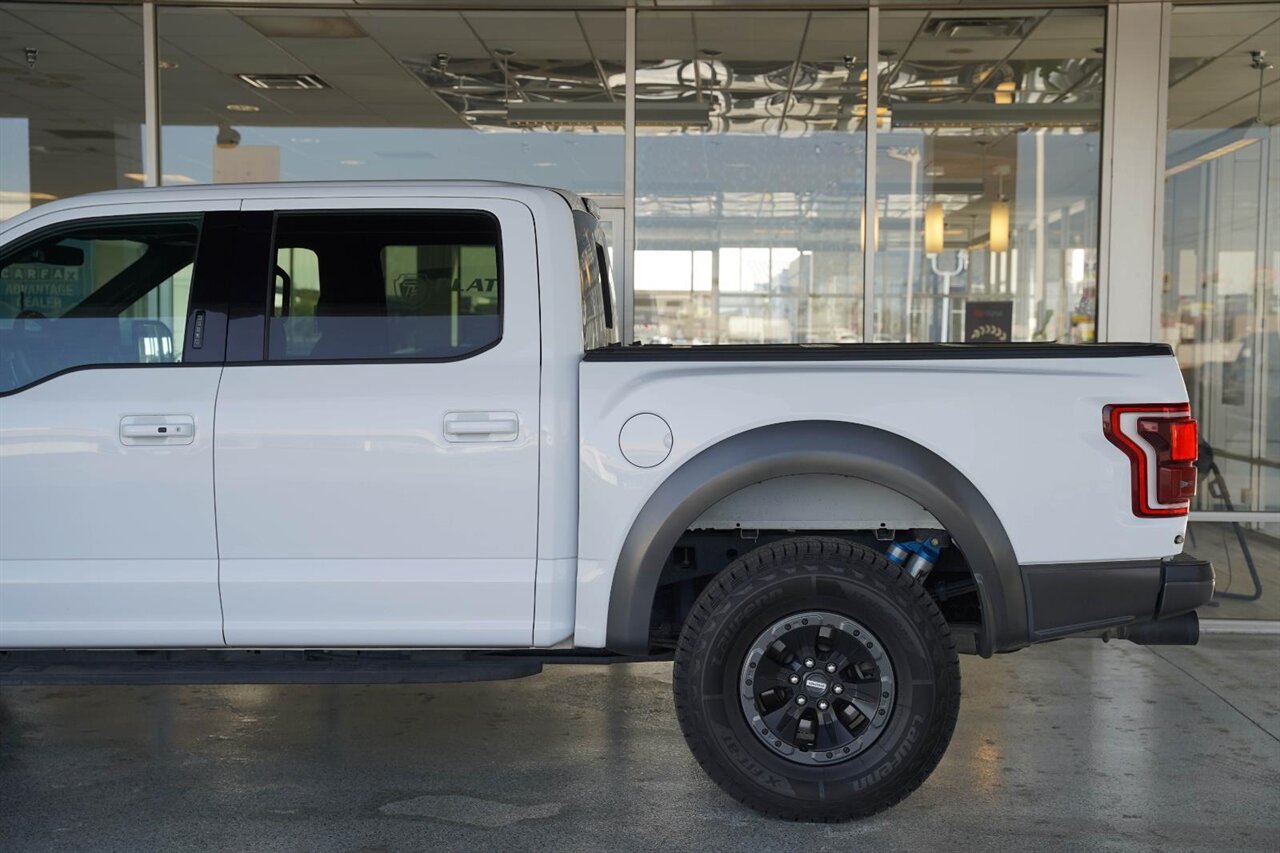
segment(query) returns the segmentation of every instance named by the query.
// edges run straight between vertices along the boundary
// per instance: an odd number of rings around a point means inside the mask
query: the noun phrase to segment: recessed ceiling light
[[[261,111],[259,106],[248,104],[236,104],[227,104],[225,109],[232,112],[251,113],[255,113]]]
[[[350,159],[346,160],[341,160],[339,164],[346,166],[361,166],[365,164],[365,161],[361,160]]]

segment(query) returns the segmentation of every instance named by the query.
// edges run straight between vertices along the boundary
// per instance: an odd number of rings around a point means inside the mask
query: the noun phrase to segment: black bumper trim
[[[1212,597],[1215,585],[1211,563],[1184,554],[1159,560],[1025,565],[1021,567],[1027,604],[1029,642],[1034,643],[1071,635],[1168,618],[1191,611],[1207,603]]]

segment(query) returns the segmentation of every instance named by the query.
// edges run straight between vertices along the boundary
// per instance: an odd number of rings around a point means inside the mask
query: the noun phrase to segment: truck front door
[[[233,646],[525,646],[531,643],[537,543],[539,344],[537,263],[532,214],[514,201],[414,200],[303,200],[286,204],[274,199],[245,202],[246,215],[271,218],[272,244],[262,266],[258,316],[233,317],[228,359],[217,400],[215,475],[222,599],[226,640]]]
[[[222,367],[226,296],[222,259],[229,254],[239,200],[201,202],[207,212],[168,202],[139,202],[68,210],[40,217],[0,247],[0,647],[206,647],[222,645],[213,490],[213,409]]]

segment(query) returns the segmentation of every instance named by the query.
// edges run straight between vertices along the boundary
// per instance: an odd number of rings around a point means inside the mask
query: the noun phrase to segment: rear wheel
[[[795,820],[837,821],[866,816],[893,805],[918,787],[938,763],[949,742],[958,714],[960,678],[955,646],[944,618],[922,586],[876,551],[837,538],[795,538],[761,547],[730,564],[701,594],[682,630],[675,658],[674,683],[677,716],[691,751],[707,773],[728,793],[762,813]]]

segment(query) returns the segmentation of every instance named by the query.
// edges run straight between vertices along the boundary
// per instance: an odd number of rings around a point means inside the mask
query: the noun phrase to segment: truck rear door
[[[539,344],[537,263],[532,214],[512,200],[247,199],[245,216],[261,217],[273,236],[259,267],[256,308],[233,312],[228,358],[216,406],[215,482],[224,630],[232,646],[522,646],[531,643],[537,543]]]

